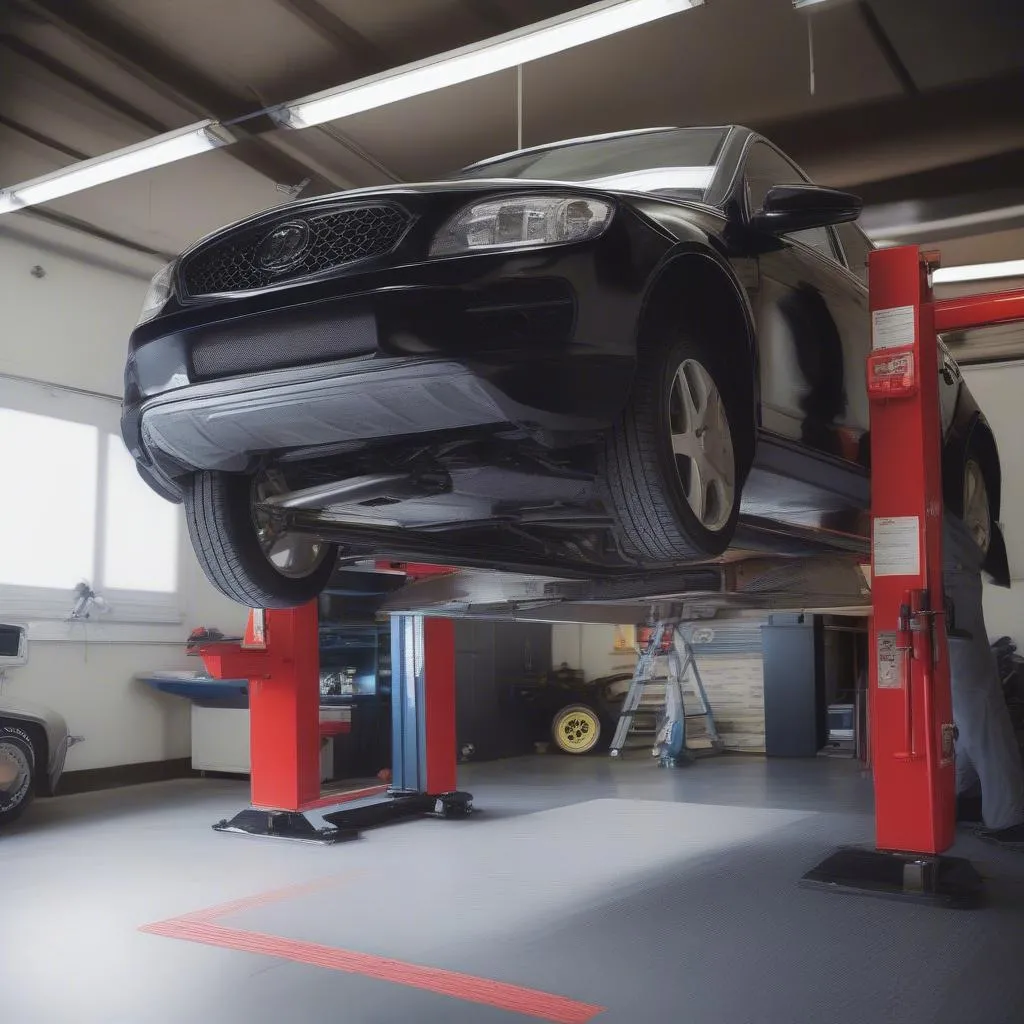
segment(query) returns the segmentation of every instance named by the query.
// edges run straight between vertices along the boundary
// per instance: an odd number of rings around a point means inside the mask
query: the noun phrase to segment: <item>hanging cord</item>
[[[808,45],[809,73],[809,91],[811,96],[814,96],[816,92],[815,67],[814,50],[813,25],[813,17],[808,14],[807,21]]]
[[[517,67],[517,83],[516,90],[517,112],[517,150],[523,149],[523,67],[520,63]]]

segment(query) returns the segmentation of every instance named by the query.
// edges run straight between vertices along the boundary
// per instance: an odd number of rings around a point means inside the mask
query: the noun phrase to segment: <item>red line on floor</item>
[[[273,890],[260,894],[244,897],[203,909],[186,913],[161,924],[169,924],[175,921],[210,922],[222,917],[254,908],[265,906],[288,899],[317,893],[346,883],[366,872],[353,871],[339,876],[330,876]]]
[[[147,933],[260,955],[272,956],[298,963],[359,975],[423,990],[560,1024],[586,1024],[605,1009],[602,1007],[531,989],[448,970],[423,966],[374,955],[339,949],[319,944],[230,928],[199,920],[180,918],[145,926],[139,930]]]

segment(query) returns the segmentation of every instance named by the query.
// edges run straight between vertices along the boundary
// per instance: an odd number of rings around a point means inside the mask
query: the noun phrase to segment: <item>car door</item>
[[[824,227],[795,232],[778,238],[767,236],[757,239],[758,282],[751,292],[758,336],[762,430],[819,453],[851,462],[864,462],[868,415],[863,369],[870,347],[867,286],[846,267],[833,229]],[[748,218],[759,210],[771,186],[808,182],[805,176],[781,153],[763,140],[755,140],[748,149],[743,166],[743,199]]]

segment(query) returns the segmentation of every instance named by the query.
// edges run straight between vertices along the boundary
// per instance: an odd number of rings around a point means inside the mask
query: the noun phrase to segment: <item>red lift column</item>
[[[295,609],[251,610],[242,645],[214,642],[199,649],[209,674],[220,679],[245,678],[249,683],[251,781],[251,808],[215,825],[215,830],[285,838],[314,842],[334,842],[355,834],[338,828],[315,828],[302,811],[320,802],[319,654],[318,613],[316,601]]]
[[[926,263],[916,247],[899,247],[870,254],[872,336],[873,352],[868,364],[868,392],[871,405],[872,501],[872,644],[870,701],[876,801],[876,840],[878,848],[940,855],[952,845],[955,831],[954,737],[942,576],[942,524],[941,431],[938,392],[938,350]]]
[[[810,884],[952,906],[973,906],[980,900],[980,878],[968,861],[939,856],[953,844],[955,825],[954,737],[942,576],[942,483],[937,341],[927,263],[915,246],[871,252],[869,263],[872,351],[866,371],[871,415],[872,595],[870,719],[876,803],[876,850],[851,849],[840,850],[804,878]]]

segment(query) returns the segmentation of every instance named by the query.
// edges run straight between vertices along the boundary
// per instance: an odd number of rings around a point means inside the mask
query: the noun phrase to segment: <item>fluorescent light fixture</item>
[[[793,0],[793,6],[795,10],[820,10],[827,7],[831,7],[850,2],[850,0]]]
[[[73,164],[59,170],[0,191],[0,214],[51,201],[57,198],[230,144],[236,140],[229,132],[213,120],[206,120],[101,156]]]
[[[290,127],[302,128],[345,117],[502,71],[648,23],[664,18],[703,4],[704,0],[605,0],[516,31],[312,95],[284,105],[278,111],[279,118]]]
[[[932,280],[934,284],[945,284],[1015,277],[1024,277],[1024,260],[1005,261],[949,267],[936,269],[932,274]]]

